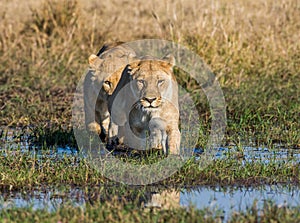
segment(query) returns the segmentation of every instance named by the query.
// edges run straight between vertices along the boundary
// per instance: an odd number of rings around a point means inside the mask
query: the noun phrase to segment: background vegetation
[[[227,105],[228,124],[227,137],[223,144],[253,143],[257,145],[279,143],[294,148],[299,148],[300,77],[299,73],[300,63],[300,4],[298,0],[277,1],[267,0],[249,1],[203,1],[195,3],[194,1],[151,1],[150,6],[142,1],[79,1],[66,0],[62,1],[29,1],[25,2],[5,1],[1,2],[0,47],[0,105],[1,111],[0,126],[33,126],[44,130],[48,128],[51,133],[59,128],[70,129],[71,107],[74,91],[77,83],[87,67],[87,58],[92,53],[96,53],[103,43],[117,41],[129,41],[146,38],[157,38],[175,41],[187,46],[201,56],[215,74],[223,89]],[[208,120],[206,104],[199,101],[201,115]]]

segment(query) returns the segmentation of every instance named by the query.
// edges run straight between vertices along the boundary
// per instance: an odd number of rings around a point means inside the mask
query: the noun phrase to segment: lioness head
[[[175,61],[173,56],[168,55],[161,60],[158,60],[150,57],[146,57],[141,60],[137,62],[131,63],[129,69],[132,69],[129,73],[131,79],[130,84],[130,88],[137,101],[136,105],[139,105],[143,109],[147,111],[154,110],[158,108],[163,104],[165,99],[172,100],[173,92],[175,85],[175,78],[173,72],[173,68]]]
[[[89,61],[90,68],[93,72],[92,82],[101,84],[105,92],[110,95],[114,90],[119,81],[121,75],[124,68],[136,55],[133,49],[125,44],[121,43],[115,43],[117,44],[104,45],[97,55],[93,54],[89,57],[88,61]]]

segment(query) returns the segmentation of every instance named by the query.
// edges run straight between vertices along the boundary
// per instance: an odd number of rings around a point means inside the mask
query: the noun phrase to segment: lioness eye
[[[144,80],[137,80],[138,85],[139,84],[143,84],[142,85],[144,84]]]
[[[158,80],[158,84],[160,85],[164,83],[166,81],[162,80]]]
[[[110,86],[111,86],[111,82],[106,80],[104,83]]]

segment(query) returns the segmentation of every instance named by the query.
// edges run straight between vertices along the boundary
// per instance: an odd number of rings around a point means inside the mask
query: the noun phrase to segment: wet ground
[[[180,192],[174,191],[153,192],[143,195],[144,202],[141,204],[141,208],[168,208],[171,206],[179,207],[179,206],[188,208],[191,205],[199,209],[208,208],[227,220],[231,213],[239,211],[244,211],[256,202],[258,210],[262,209],[265,202],[271,202],[279,206],[291,207],[300,205],[300,193],[298,187],[288,187],[280,185],[265,185],[260,187],[211,187],[203,186],[188,190],[186,189]],[[28,193],[22,192],[5,192],[0,195],[0,209],[16,207],[29,207],[33,209],[45,209],[51,211],[57,210],[60,206],[65,205],[80,206],[84,208],[86,203],[105,202],[101,199],[97,199],[91,202],[91,194],[87,193],[84,189],[77,188],[67,189],[43,188],[45,189],[34,190]]]
[[[264,202],[269,201],[279,206],[300,206],[300,196],[299,187],[282,185],[263,185],[259,187],[217,187],[201,186],[190,189],[184,189],[180,191],[147,192],[143,197],[142,208],[156,207],[157,208],[167,208],[171,205],[175,206],[188,207],[192,205],[197,208],[202,209],[207,207],[227,219],[232,212],[239,211],[244,211],[252,206],[256,201],[258,209],[263,207]],[[91,201],[90,196],[85,189],[79,188],[67,188],[41,188],[28,192],[11,191],[3,192],[0,196],[0,209],[15,207],[31,207],[34,209],[46,209],[50,211],[54,211],[62,205],[67,204],[84,207],[85,204]],[[242,149],[234,148],[219,148],[213,152],[216,159],[221,159],[237,153],[241,154],[242,162],[261,162],[265,163],[274,162],[293,162],[300,163],[300,150],[287,149],[279,145],[277,149],[246,147]],[[11,150],[20,150],[26,152],[30,151],[34,155],[43,157],[78,156],[77,150],[69,147],[64,148],[57,147],[47,151],[47,152],[36,149],[32,149],[27,142],[15,142],[8,136],[7,141],[0,144],[0,150],[10,149]],[[202,149],[194,149],[194,155],[201,160]],[[97,199],[93,202],[104,202],[103,199]],[[4,151],[1,155],[5,155]]]

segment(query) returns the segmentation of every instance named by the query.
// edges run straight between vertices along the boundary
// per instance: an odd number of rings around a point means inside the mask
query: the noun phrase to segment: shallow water
[[[271,162],[294,162],[299,163],[300,161],[300,151],[295,149],[289,149],[283,148],[279,145],[278,148],[271,149],[260,147],[248,147],[246,146],[241,149],[237,149],[236,147],[231,148],[227,148],[225,147],[219,148],[214,151],[213,152],[214,158],[219,159],[230,158],[231,156],[235,157],[236,154],[239,154],[239,159],[243,159],[243,163],[260,162],[267,164]],[[197,158],[201,158],[201,154],[203,153],[203,149],[195,149],[194,151]]]
[[[269,201],[276,205],[280,207],[291,207],[300,205],[300,193],[298,187],[290,188],[284,187],[280,185],[266,185],[268,186],[254,187],[256,188],[250,187],[226,188],[222,187],[212,189],[209,187],[200,187],[185,193],[181,193],[180,202],[181,206],[193,205],[195,208],[202,209],[208,207],[213,210],[221,210],[221,216],[222,214],[226,220],[231,213],[240,211],[244,211],[248,208],[251,208],[255,201],[257,206],[258,210],[262,210],[264,203]]]
[[[246,146],[239,150],[237,147],[221,147],[210,151],[213,159],[221,159],[233,157],[238,153],[240,156],[239,158],[243,160],[244,163],[249,162],[261,162],[265,163],[276,162],[293,162],[300,163],[300,150],[296,149],[285,149],[283,145],[279,145],[273,149],[269,149],[265,147],[252,147]],[[76,149],[68,146],[64,147],[54,147],[47,149],[47,153],[45,153],[45,150],[41,150],[37,147],[28,143],[28,137],[23,136],[21,141],[16,140],[13,136],[13,132],[8,132],[5,141],[0,139],[0,151],[5,149],[14,150],[20,150],[24,152],[30,151],[34,155],[41,156],[45,156],[45,154],[50,157],[56,156],[60,157],[66,155],[68,156],[79,155]],[[201,155],[205,152],[202,148],[196,148],[192,149],[186,149],[182,151],[187,154],[191,155],[192,153],[197,159],[201,159]],[[111,153],[117,155],[123,154],[119,151]]]
[[[163,191],[159,193],[148,193],[145,201],[140,205],[143,207],[169,208],[170,206],[183,207],[188,207],[191,205],[199,209],[208,208],[213,211],[226,220],[228,219],[231,213],[239,211],[244,211],[256,202],[258,210],[262,209],[264,202],[269,201],[278,206],[292,207],[300,205],[300,193],[298,187],[292,187],[288,188],[280,185],[266,185],[268,186],[254,187],[211,187],[203,186],[195,188],[191,190],[186,189],[180,192],[172,191]],[[90,198],[83,189],[75,188],[64,190],[49,188],[48,189],[31,191],[29,194],[17,192],[11,192],[3,193],[0,197],[0,209],[4,209],[16,207],[30,207],[35,210],[38,209],[45,209],[50,211],[54,211],[65,204],[84,207],[86,203],[90,202]],[[99,199],[93,202],[106,202],[101,199]]]
[[[283,147],[285,146],[280,144],[276,147],[271,149],[264,147],[256,147],[244,146],[241,150],[236,147],[221,147],[216,149],[212,151],[213,157],[216,159],[221,159],[234,157],[237,153],[241,155],[240,159],[242,159],[244,163],[249,162],[261,162],[265,163],[274,162],[293,162],[300,163],[300,149],[287,149]],[[0,151],[6,149],[12,150],[17,149],[26,152],[31,150],[33,155],[42,156],[46,154],[41,150],[36,146],[29,143],[29,139],[26,134],[19,137],[14,137],[19,130],[12,130],[6,132],[5,140],[2,138],[0,138]],[[51,156],[78,155],[77,150],[74,148],[66,146],[67,147],[54,147],[48,150],[47,154]],[[196,159],[201,159],[201,155],[205,151],[201,148],[194,148],[192,149],[184,149],[181,151],[185,154],[192,155],[196,156]],[[112,154],[118,155],[121,153],[118,151]]]

